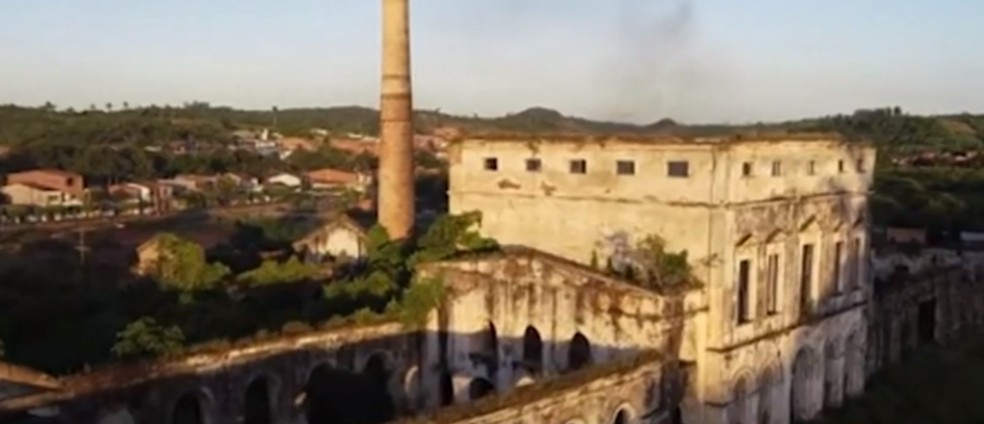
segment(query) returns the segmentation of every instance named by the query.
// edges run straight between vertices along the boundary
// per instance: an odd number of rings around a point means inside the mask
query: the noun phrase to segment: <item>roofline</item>
[[[61,389],[62,385],[59,379],[48,374],[26,367],[5,362],[0,362],[0,381],[5,381],[48,389]]]
[[[483,143],[553,143],[557,142],[578,143],[595,143],[599,144],[618,143],[648,145],[678,145],[707,147],[712,146],[724,146],[753,143],[805,142],[828,143],[849,143],[866,147],[875,145],[867,140],[852,140],[839,133],[827,132],[814,132],[788,133],[779,132],[775,133],[738,133],[707,136],[647,135],[633,134],[616,134],[594,135],[559,133],[551,134],[521,133],[492,133],[461,136],[448,141],[452,144]]]

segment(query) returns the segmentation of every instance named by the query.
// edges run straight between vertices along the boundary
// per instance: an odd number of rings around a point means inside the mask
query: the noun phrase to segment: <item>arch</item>
[[[812,418],[814,410],[811,400],[811,387],[815,377],[817,357],[815,352],[808,347],[804,347],[797,354],[792,365],[792,377],[790,395],[790,406],[791,422],[800,421],[806,421]]]
[[[742,376],[737,379],[732,389],[732,404],[729,422],[735,424],[740,424],[746,422],[748,394],[748,385],[746,377]]]
[[[499,351],[497,329],[493,323],[489,321],[485,329],[473,335],[472,354],[477,356],[478,361],[486,366],[487,376],[490,380],[495,380],[499,364]]]
[[[171,424],[207,424],[205,417],[204,410],[199,393],[194,392],[188,392],[179,397],[173,408],[171,419]]]
[[[270,382],[268,378],[264,376],[260,376],[253,379],[253,381],[249,384],[245,393],[245,399],[244,424],[269,424],[273,422],[273,409]]]
[[[446,370],[441,372],[439,384],[440,386],[440,405],[443,406],[453,405],[455,397],[453,381],[450,373]]]
[[[837,357],[839,353],[838,343],[836,339],[828,340],[824,348],[824,362],[823,367],[824,371],[823,386],[823,403],[824,407],[832,407],[839,405],[839,396],[840,386],[838,379],[839,375],[837,367]]]
[[[395,409],[387,391],[380,384],[379,369],[385,362],[381,359],[374,359],[370,356],[363,373],[359,374],[346,370],[335,368],[328,364],[322,364],[313,369],[305,386],[306,413],[307,423],[312,424],[343,422],[380,423],[391,420],[395,415]]]
[[[568,350],[568,371],[575,371],[590,365],[593,363],[592,347],[590,341],[581,332],[577,332],[572,338]]]
[[[860,393],[863,388],[864,380],[864,361],[863,348],[860,331],[855,330],[847,337],[845,347],[844,376],[844,390],[843,392],[845,397],[852,397]]]
[[[474,379],[470,382],[468,387],[470,400],[475,400],[494,394],[496,391],[495,385],[489,380],[480,377]]]
[[[613,424],[629,424],[634,417],[634,411],[627,405],[622,405],[613,413],[612,418],[610,422]]]
[[[528,326],[525,331],[523,339],[523,362],[527,369],[533,374],[539,373],[543,367],[543,343],[539,331],[533,326]]]
[[[96,424],[135,424],[136,421],[129,409],[123,406],[112,408],[108,408],[101,412],[97,421]]]
[[[773,406],[776,401],[776,395],[779,391],[779,386],[782,379],[782,375],[779,366],[774,364],[765,368],[762,372],[758,385],[758,397],[757,422],[760,424],[768,424],[772,422],[773,410]]]

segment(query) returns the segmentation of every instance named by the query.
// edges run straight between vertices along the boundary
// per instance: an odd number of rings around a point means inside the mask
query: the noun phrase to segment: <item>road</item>
[[[182,216],[191,217],[202,217],[208,215],[233,217],[239,215],[271,215],[287,213],[292,206],[287,203],[269,203],[256,205],[243,205],[201,210],[186,210],[163,214],[153,215],[126,215],[122,216],[75,220],[52,221],[40,223],[30,223],[10,225],[0,225],[0,232],[10,232],[30,230],[38,231],[91,230],[110,227],[122,224],[136,222],[154,222]],[[290,212],[295,214],[304,215],[321,216],[326,212]]]

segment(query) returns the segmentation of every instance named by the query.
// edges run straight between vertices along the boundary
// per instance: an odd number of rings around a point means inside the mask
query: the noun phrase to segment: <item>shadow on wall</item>
[[[583,334],[577,333],[568,341],[543,341],[532,327],[522,339],[496,338],[494,331],[472,334],[442,333],[431,336],[455,341],[477,341],[474,351],[467,356],[444,357],[440,368],[424,367],[432,353],[426,347],[429,333],[407,333],[333,346],[305,346],[295,349],[286,348],[269,356],[240,359],[250,353],[217,352],[191,361],[186,358],[142,364],[123,364],[63,378],[71,390],[0,400],[0,419],[7,423],[36,422],[39,418],[26,411],[46,406],[58,406],[58,416],[50,422],[98,423],[135,422],[150,424],[178,424],[236,422],[256,424],[305,421],[310,424],[329,423],[384,423],[401,416],[408,417],[420,411],[504,394],[519,386],[534,385],[524,398],[505,398],[495,405],[505,408],[541,399],[537,385],[549,380],[542,392],[545,397],[557,379],[605,377],[607,368],[596,368],[602,361],[609,364],[636,359],[641,352],[592,344]],[[671,403],[664,399],[651,399],[652,393],[637,393],[654,409],[667,409]],[[666,384],[654,375],[655,384]],[[229,363],[216,366],[223,359]],[[522,346],[518,350],[506,346]]]

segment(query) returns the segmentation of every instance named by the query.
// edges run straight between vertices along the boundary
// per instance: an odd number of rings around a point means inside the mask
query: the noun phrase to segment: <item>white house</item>
[[[302,183],[301,178],[292,174],[286,173],[281,173],[270,177],[266,179],[266,184],[277,185],[282,185],[288,187],[300,187]]]
[[[324,258],[335,258],[344,257],[354,259],[359,259],[365,257],[367,250],[367,230],[361,225],[346,215],[342,215],[319,227],[293,243],[294,250],[303,253],[306,260],[317,262]]]

